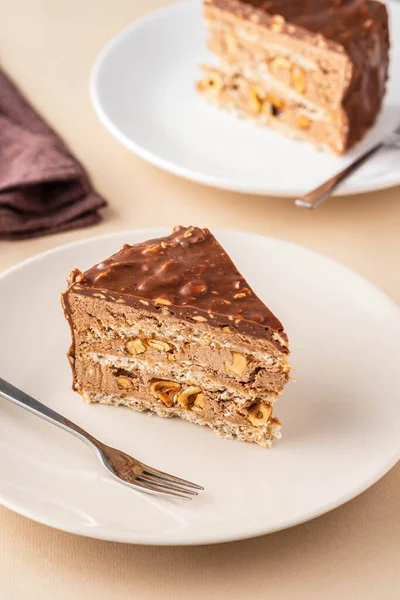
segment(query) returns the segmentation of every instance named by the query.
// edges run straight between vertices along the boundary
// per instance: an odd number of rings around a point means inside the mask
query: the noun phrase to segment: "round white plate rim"
[[[0,494],[0,505],[16,513],[33,521],[60,531],[88,538],[120,543],[149,546],[199,546],[233,542],[256,538],[275,533],[303,524],[322,516],[340,507],[354,499],[366,491],[386,475],[400,461],[400,449],[396,455],[385,464],[379,472],[350,493],[323,506],[319,510],[304,514],[302,519],[294,518],[281,523],[279,527],[271,527],[264,529],[257,529],[257,531],[222,536],[220,535],[205,537],[200,540],[196,539],[184,538],[177,542],[171,542],[162,537],[152,537],[150,542],[146,536],[136,534],[135,539],[117,534],[110,529],[104,528],[96,532],[96,535],[91,535],[87,529],[70,526],[60,526],[50,520],[40,517],[35,513],[16,505],[11,501],[2,499]]]
[[[181,0],[175,3],[150,12],[132,22],[109,40],[96,58],[90,73],[89,82],[89,94],[94,109],[100,121],[116,140],[132,152],[147,162],[165,171],[188,180],[207,186],[239,193],[248,193],[256,195],[268,195],[290,199],[303,195],[305,191],[300,189],[295,190],[282,187],[268,191],[266,187],[248,183],[241,185],[237,184],[233,186],[223,177],[214,176],[188,169],[164,158],[148,150],[133,140],[117,127],[102,106],[97,90],[98,77],[104,60],[113,48],[128,36],[136,29],[147,26],[155,19],[174,11],[177,11],[194,0]],[[383,181],[378,180],[354,186],[350,189],[342,186],[334,192],[334,197],[343,197],[351,195],[357,195],[391,188],[400,185],[400,175],[394,170],[392,174]]]
[[[10,500],[2,498],[0,492],[0,504],[21,515],[53,528],[79,535],[115,542],[165,546],[182,545],[202,545],[242,540],[261,536],[283,530],[290,527],[301,524],[323,515],[353,499],[380,480],[400,459],[400,446],[394,453],[372,476],[342,496],[321,506],[316,510],[303,514],[301,519],[296,517],[282,522],[278,527],[269,527],[255,531],[251,531],[247,528],[245,532],[228,535],[209,535],[202,540],[187,538],[183,539],[179,542],[172,543],[161,536],[153,538],[150,543],[145,536],[136,535],[134,540],[118,534],[104,527],[93,536],[84,528],[69,526],[60,526],[43,516],[39,516],[28,508],[23,508]],[[124,236],[127,240],[129,235],[140,235],[144,239],[160,235],[160,229],[149,228],[110,233],[68,243],[45,251],[29,258],[0,273],[0,280],[6,279],[11,274],[49,255],[63,252],[69,248],[83,246],[93,241],[117,238]],[[280,244],[294,248],[300,248],[307,253],[321,257],[325,260],[345,270],[369,287],[371,291],[378,295],[396,310],[400,310],[397,304],[381,290],[365,278],[339,262],[294,243],[249,232],[241,231],[214,229],[216,234],[223,232],[231,235],[248,236],[248,235],[271,240]]]

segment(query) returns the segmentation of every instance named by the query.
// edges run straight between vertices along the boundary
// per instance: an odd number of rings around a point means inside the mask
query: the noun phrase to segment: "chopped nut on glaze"
[[[159,297],[154,300],[154,304],[157,306],[158,305],[163,305],[167,306],[171,305],[171,301],[166,298]]]

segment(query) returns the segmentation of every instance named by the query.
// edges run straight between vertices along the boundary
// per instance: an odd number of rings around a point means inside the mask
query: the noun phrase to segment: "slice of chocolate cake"
[[[128,406],[139,411],[149,410],[166,417],[177,416],[192,422],[209,426],[222,436],[255,442],[262,446],[270,446],[273,439],[280,437],[280,422],[273,415],[273,406],[289,378],[288,339],[280,322],[255,294],[221,246],[208,229],[176,227],[170,236],[133,245],[124,245],[119,252],[83,273],[78,270],[71,272],[68,288],[62,296],[63,307],[71,328],[72,340],[69,356],[73,371],[73,386],[86,401]]]
[[[197,87],[206,99],[221,108],[236,111],[239,115],[250,117],[261,125],[266,125],[286,134],[311,141],[317,146],[341,154],[357,142],[373,124],[380,109],[385,90],[388,68],[389,37],[387,8],[383,3],[372,0],[204,0],[204,15],[210,31],[208,46],[218,57],[218,67],[204,66],[205,74]]]

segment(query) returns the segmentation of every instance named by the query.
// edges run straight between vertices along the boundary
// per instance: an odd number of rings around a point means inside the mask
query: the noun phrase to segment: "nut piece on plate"
[[[252,406],[248,411],[248,416],[247,414],[248,419],[254,426],[258,427],[263,425],[267,423],[272,413],[272,409],[270,406],[260,403],[259,403]]]
[[[201,395],[204,400],[204,395],[201,388],[197,386],[189,386],[179,393],[177,397],[177,403],[184,408],[186,408],[195,403],[196,399]]]
[[[164,380],[160,380],[152,382],[150,388],[152,395],[162,401],[166,406],[171,407],[174,402],[174,398],[181,388],[180,384],[176,382]]]
[[[117,378],[117,384],[120,388],[128,390],[133,389],[133,383],[131,379],[125,376],[121,376]]]
[[[241,375],[245,372],[247,365],[247,361],[246,357],[241,354],[237,352],[232,352],[233,357],[232,360],[232,364],[225,362],[225,369],[229,372],[236,375]]]
[[[149,346],[160,352],[168,352],[172,349],[171,345],[164,341],[153,339],[148,339],[147,342]]]
[[[141,339],[137,338],[139,339],[133,339],[129,340],[126,344],[126,350],[132,355],[144,353],[146,351],[146,347],[144,343]]]

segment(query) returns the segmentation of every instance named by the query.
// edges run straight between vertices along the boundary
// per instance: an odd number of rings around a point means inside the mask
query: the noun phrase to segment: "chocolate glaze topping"
[[[383,4],[375,0],[205,0],[205,5],[213,5],[223,10],[227,10],[242,18],[251,20],[256,23],[271,25],[281,24],[280,31],[293,34],[302,37],[301,30],[293,30],[293,26],[321,35],[330,40],[346,47],[356,32],[363,28],[369,29],[371,25],[370,20],[376,18],[381,19],[381,15],[386,12]],[[277,15],[282,21],[274,19]]]
[[[107,300],[123,302],[127,305],[151,311],[166,310],[178,317],[200,322],[207,322],[211,327],[228,325],[250,335],[271,339],[282,351],[288,351],[271,335],[275,332],[286,343],[287,337],[280,322],[255,294],[226,253],[208,229],[193,227],[186,228],[179,226],[168,236],[133,245],[126,244],[114,255],[83,273],[77,270],[71,273],[67,294],[72,291],[86,295],[100,295]]]

